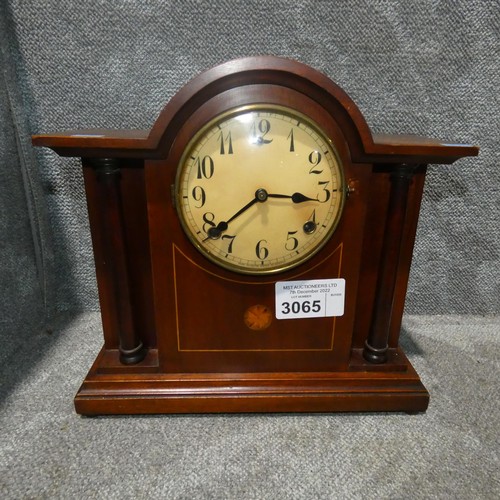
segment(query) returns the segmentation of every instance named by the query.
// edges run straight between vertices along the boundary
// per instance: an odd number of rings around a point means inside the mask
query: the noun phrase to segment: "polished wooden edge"
[[[411,146],[418,147],[433,147],[444,148],[471,149],[468,152],[477,154],[479,150],[477,147],[464,144],[459,144],[418,135],[404,134],[372,134],[374,146],[378,146],[407,147]]]
[[[299,388],[292,392],[267,392],[239,393],[235,390],[230,393],[217,393],[205,394],[194,391],[190,393],[165,392],[159,388],[153,387],[139,394],[124,390],[120,393],[110,394],[95,387],[91,390],[85,388],[80,390],[74,401],[76,412],[83,415],[108,415],[210,413],[290,413],[365,412],[425,412],[429,403],[429,394],[420,382],[404,388],[384,386],[383,390],[366,386],[357,391],[351,387],[321,392],[303,391]]]
[[[329,412],[390,411],[421,412],[427,410],[429,394],[421,382],[415,370],[400,349],[392,351],[398,358],[392,372],[388,372],[386,367],[378,371],[360,371],[361,360],[347,371],[329,372],[230,373],[155,373],[151,371],[155,362],[155,352],[143,364],[143,370],[137,365],[127,372],[113,373],[110,365],[116,364],[116,353],[103,349],[96,360],[75,398],[75,410],[82,415],[177,413],[222,413],[299,412],[306,413]]]
[[[415,135],[373,134],[373,144],[365,150],[367,153],[373,155],[420,155],[424,154],[431,158],[447,157],[454,160],[468,156],[477,156],[480,149],[476,146],[456,143]]]
[[[144,131],[132,130],[90,129],[85,131],[77,130],[51,134],[42,134],[32,135],[32,144],[36,146],[48,147],[57,151],[59,149],[68,150],[74,148],[84,150],[100,149],[117,150],[142,150],[146,151],[152,149],[148,140],[148,132]]]
[[[81,130],[52,134],[31,136],[34,146],[43,146],[51,148],[62,156],[101,157],[130,157],[155,159],[166,155],[161,150],[162,137],[180,115],[187,102],[194,106],[198,97],[207,89],[212,89],[206,94],[205,99],[232,86],[247,85],[258,80],[275,82],[276,77],[266,79],[265,75],[280,75],[281,81],[305,82],[313,88],[318,89],[337,101],[348,117],[361,141],[361,152],[351,151],[354,161],[372,163],[387,162],[391,163],[410,161],[414,163],[450,163],[464,156],[474,156],[478,154],[478,148],[474,146],[454,144],[417,136],[372,134],[360,110],[345,91],[324,74],[302,63],[285,58],[270,56],[259,56],[233,60],[214,67],[198,75],[177,92],[162,110],[150,131],[138,130],[109,130],[105,129]]]
[[[429,396],[424,387],[417,387],[404,393],[350,393],[323,395],[301,395],[285,396],[277,394],[272,396],[231,396],[223,398],[217,397],[178,397],[174,395],[169,397],[155,397],[155,395],[138,397],[119,396],[115,397],[78,395],[74,401],[76,413],[86,416],[109,415],[175,414],[267,413],[309,413],[350,412],[399,412],[414,413],[425,412],[429,403]]]
[[[479,147],[466,144],[454,144],[420,136],[396,135],[390,135],[382,139],[383,134],[377,134],[372,145],[367,146],[364,154],[355,161],[370,163],[439,163],[448,164],[464,157],[475,156],[479,155]],[[49,147],[61,156],[70,157],[132,157],[144,159],[159,159],[156,148],[148,138],[130,138],[127,130],[122,131],[107,131],[106,135],[97,136],[90,133],[85,136],[74,135],[71,131],[66,135],[60,134],[32,135],[32,144],[41,147]]]

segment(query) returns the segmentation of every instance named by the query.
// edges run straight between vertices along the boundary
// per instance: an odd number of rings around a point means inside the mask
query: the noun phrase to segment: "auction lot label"
[[[275,286],[276,306],[276,319],[289,319],[342,316],[344,313],[345,291],[345,279],[323,279],[316,280],[276,282]]]

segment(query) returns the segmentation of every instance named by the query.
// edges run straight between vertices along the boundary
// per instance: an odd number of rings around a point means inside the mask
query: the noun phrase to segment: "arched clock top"
[[[78,130],[53,134],[33,136],[33,145],[49,147],[62,156],[101,157],[152,159],[166,158],[178,132],[183,125],[201,105],[219,96],[222,101],[227,93],[244,93],[253,86],[270,87],[278,95],[286,88],[306,96],[319,104],[337,124],[345,138],[353,161],[361,163],[451,163],[464,156],[474,156],[478,154],[478,147],[445,142],[420,136],[372,134],[360,110],[349,96],[336,84],[322,73],[304,64],[288,59],[270,56],[260,56],[233,60],[219,65],[200,74],[187,83],[164,107],[150,131],[134,130],[110,130],[106,129]]]
[[[302,63],[283,58],[267,56],[260,56],[230,61],[208,70],[194,78],[168,103],[160,114],[149,135],[151,142],[158,149],[164,151],[169,149],[170,128],[174,130],[199,107],[200,103],[235,89],[244,93],[250,86],[273,86],[278,95],[283,88],[293,90],[310,98],[324,108],[338,124],[350,146],[351,154],[365,149],[365,144],[372,143],[372,136],[366,121],[354,102],[342,89],[322,73]]]

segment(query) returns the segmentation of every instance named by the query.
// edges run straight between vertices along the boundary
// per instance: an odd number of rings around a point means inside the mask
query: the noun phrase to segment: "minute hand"
[[[208,237],[207,239],[211,238],[216,239],[220,237],[220,235],[228,229],[228,224],[246,211],[252,206],[259,201],[258,194],[256,193],[255,197],[226,221],[220,221],[216,226],[210,227],[207,233]]]
[[[243,207],[231,217],[226,221],[222,221],[217,225],[227,226],[229,223],[238,217],[252,206],[260,200],[256,197],[253,199]],[[224,230],[228,228],[226,227],[226,228]]]
[[[293,203],[300,203],[308,201],[317,201],[319,200],[308,197],[301,193],[297,192],[291,195],[277,194],[268,194],[269,199],[270,198],[276,198],[291,199]]]

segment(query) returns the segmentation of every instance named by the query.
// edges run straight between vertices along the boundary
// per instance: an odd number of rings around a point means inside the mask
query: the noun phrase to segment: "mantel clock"
[[[150,131],[83,130],[33,137],[34,145],[50,147],[60,155],[82,157],[105,343],[75,399],[76,412],[86,415],[156,413],[237,412],[425,411],[430,397],[398,343],[413,247],[427,163],[451,163],[462,157],[477,155],[478,148],[419,137],[372,134],[356,104],[331,79],[301,63],[275,57],[251,57],[222,64],[193,79],[169,101]]]

